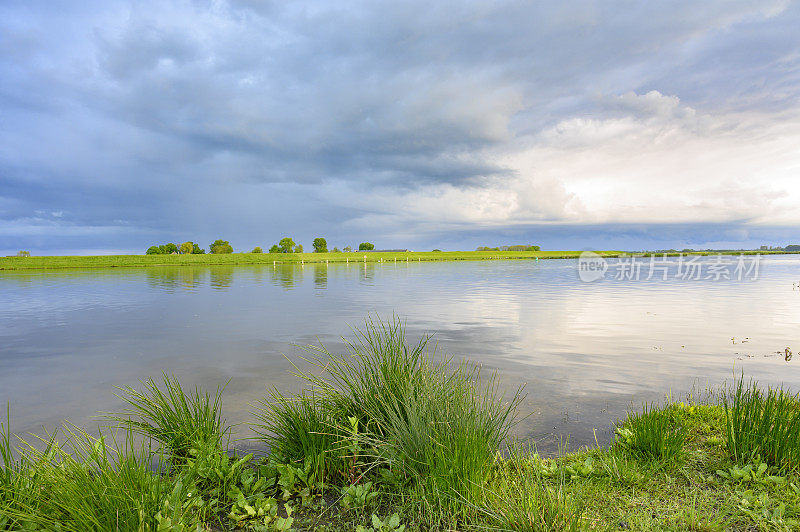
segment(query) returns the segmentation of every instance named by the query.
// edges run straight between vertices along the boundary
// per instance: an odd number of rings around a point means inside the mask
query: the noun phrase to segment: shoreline
[[[443,262],[452,261],[523,260],[578,259],[584,251],[541,251],[535,252],[495,251],[397,252],[301,253],[260,254],[250,253],[179,255],[119,255],[4,257],[0,258],[0,271],[68,269],[129,268],[169,266],[255,265],[342,263]],[[787,255],[800,254],[800,252],[746,250],[717,252],[699,251],[688,253],[669,253],[609,251],[593,251],[604,258],[667,256],[667,257],[688,256]]]

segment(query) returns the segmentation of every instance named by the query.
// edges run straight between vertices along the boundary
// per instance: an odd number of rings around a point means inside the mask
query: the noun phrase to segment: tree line
[[[148,255],[179,254],[203,254],[207,252],[194,242],[188,241],[179,245],[172,243],[151,246],[144,252]],[[291,237],[284,237],[269,249],[269,253],[304,253],[303,244],[296,244]],[[329,251],[326,238],[318,237],[313,240],[313,249],[315,253],[329,253],[352,252],[353,250],[350,246],[346,246],[342,249],[335,247]],[[209,246],[209,253],[214,254],[228,254],[234,251],[229,241],[218,239]],[[374,250],[375,246],[369,242],[361,242],[358,247],[359,251]],[[264,253],[261,247],[257,246],[249,253]]]

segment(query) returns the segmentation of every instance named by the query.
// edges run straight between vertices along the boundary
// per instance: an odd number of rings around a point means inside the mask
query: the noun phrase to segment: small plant
[[[572,480],[591,477],[594,471],[593,463],[594,461],[592,457],[587,457],[584,461],[566,465],[564,469],[566,474]]]
[[[346,509],[362,510],[370,506],[379,493],[372,490],[372,482],[364,482],[366,483],[351,485],[342,489],[342,504]]]
[[[727,480],[742,483],[754,483],[762,485],[781,485],[786,483],[786,478],[781,476],[773,475],[769,475],[768,469],[768,465],[763,462],[753,464],[748,464],[742,467],[735,465],[726,471],[720,470],[716,471],[717,475]]]
[[[403,532],[406,528],[404,524],[400,524],[399,514],[395,513],[393,515],[384,521],[379,518],[374,514],[372,514],[371,523],[372,521],[372,527],[366,528],[360,525],[356,528],[356,532]]]
[[[645,460],[669,461],[682,458],[686,437],[685,429],[676,422],[671,411],[673,407],[657,408],[652,405],[644,404],[642,414],[631,414],[622,425],[617,428],[617,442],[633,456]]]

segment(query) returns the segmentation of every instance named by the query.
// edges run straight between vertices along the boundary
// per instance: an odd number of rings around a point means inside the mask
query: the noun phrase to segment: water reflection
[[[316,289],[326,289],[328,282],[328,264],[313,264],[314,272],[314,284]]]
[[[378,263],[142,268],[138,269],[49,272],[0,272],[0,403],[10,401],[16,430],[23,432],[57,424],[63,418],[89,425],[96,411],[115,409],[114,386],[129,384],[166,370],[190,383],[213,387],[232,378],[226,393],[226,414],[231,422],[247,421],[248,403],[258,399],[271,384],[291,393],[298,386],[285,355],[293,359],[302,354],[294,345],[323,342],[333,350],[342,349],[341,337],[370,314],[388,317],[395,314],[406,320],[409,338],[432,331],[440,349],[460,359],[472,360],[496,371],[507,390],[525,384],[529,395],[523,407],[530,415],[518,428],[519,435],[541,438],[570,434],[573,445],[594,442],[596,428],[600,442],[610,439],[610,423],[632,405],[717,384],[741,371],[765,383],[800,385],[800,372],[791,355],[800,343],[800,292],[795,288],[800,262],[787,258],[765,259],[757,282],[614,281],[579,283],[574,261],[413,263]]]
[[[235,266],[210,266],[210,283],[211,287],[218,290],[222,290],[230,287],[233,282],[234,272]]]
[[[285,289],[290,289],[294,287],[296,283],[302,282],[303,277],[304,267],[299,265],[287,264],[277,264],[272,267],[271,278],[274,284],[276,284]]]
[[[170,291],[182,289],[189,290],[193,290],[203,283],[208,275],[209,269],[204,267],[184,266],[167,266],[156,268],[142,268],[143,272],[147,280],[148,285],[152,288],[158,288]]]

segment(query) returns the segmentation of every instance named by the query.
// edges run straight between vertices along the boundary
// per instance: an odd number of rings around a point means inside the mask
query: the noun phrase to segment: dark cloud
[[[568,173],[540,178],[514,163],[520,153],[538,149],[544,135],[570,120],[591,117],[607,137],[613,126],[602,120],[646,120],[658,114],[665,130],[681,127],[702,136],[711,130],[688,124],[687,116],[735,113],[783,113],[790,121],[798,107],[800,63],[795,34],[800,17],[798,4],[775,1],[631,3],[429,2],[184,2],[5,2],[0,8],[0,242],[0,252],[14,250],[35,232],[41,249],[63,249],[59,234],[85,234],[80,249],[137,249],[156,238],[211,238],[221,231],[243,242],[285,232],[312,236],[321,228],[343,239],[355,238],[365,220],[381,219],[381,237],[455,240],[444,231],[415,237],[407,227],[425,223],[447,227],[437,211],[426,221],[424,213],[403,207],[423,195],[496,205],[501,214],[486,213],[490,226],[467,214],[468,207],[453,208],[459,227],[476,223],[476,230],[500,231],[531,219],[591,224],[592,218],[569,206],[591,198]],[[569,129],[559,149],[598,141],[583,126]],[[539,196],[562,204],[543,207]],[[430,207],[448,213],[450,204]],[[732,207],[729,222],[739,223]]]

